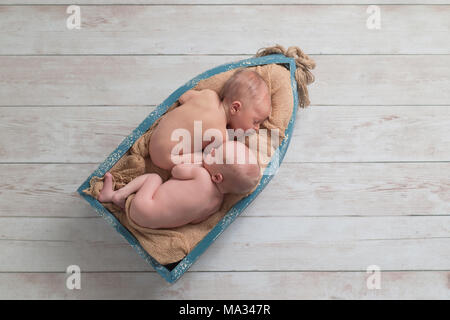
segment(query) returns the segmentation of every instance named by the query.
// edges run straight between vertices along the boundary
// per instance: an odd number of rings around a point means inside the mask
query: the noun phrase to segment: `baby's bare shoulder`
[[[219,95],[214,90],[210,89],[204,89],[200,91],[200,96],[197,98],[201,98],[211,100],[219,100]]]
[[[204,89],[200,91],[203,92],[206,94],[214,96],[214,97],[218,97],[218,95],[216,91],[211,89]]]
[[[211,180],[211,177],[207,169],[206,170],[203,166],[199,166],[197,170],[197,175],[200,179],[204,179]]]
[[[195,172],[192,182],[194,182],[196,186],[202,189],[209,189],[211,184],[213,183],[211,179],[211,176],[207,170],[203,167],[198,167]]]

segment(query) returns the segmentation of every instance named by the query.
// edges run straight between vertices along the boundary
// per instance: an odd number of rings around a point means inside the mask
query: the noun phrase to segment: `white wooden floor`
[[[167,1],[151,0],[0,0],[0,286],[0,298],[34,299],[39,298],[95,298],[208,299],[212,298],[311,299],[450,298],[450,0],[377,0],[381,15],[381,30],[366,28],[368,0],[281,0],[283,5],[275,0],[171,0]],[[175,89],[199,73],[217,65],[250,57],[258,48],[275,44],[300,46],[317,61],[316,81],[310,88],[312,107],[299,111],[294,136],[280,172],[244,214],[235,221],[178,282],[170,286],[141,259],[122,238],[74,192],[80,184],[143,118]],[[81,266],[81,290],[66,289],[66,267],[75,264]],[[81,4],[81,30],[69,30],[66,26],[68,4]],[[368,289],[366,269],[373,264],[381,268],[381,289]]]

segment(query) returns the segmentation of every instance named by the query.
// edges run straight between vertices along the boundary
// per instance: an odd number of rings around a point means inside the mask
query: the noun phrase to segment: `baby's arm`
[[[202,166],[203,152],[196,152],[194,153],[188,153],[181,155],[176,155],[177,164],[189,164],[198,166]]]
[[[173,178],[183,180],[189,180],[194,179],[194,178],[200,167],[196,165],[188,164],[180,164],[173,167],[173,168],[171,172]]]

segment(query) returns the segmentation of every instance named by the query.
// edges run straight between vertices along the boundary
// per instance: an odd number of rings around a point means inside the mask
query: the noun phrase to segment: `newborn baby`
[[[136,178],[119,190],[113,192],[112,176],[109,172],[105,174],[104,186],[98,198],[99,202],[112,202],[124,209],[126,198],[132,193],[137,192],[130,205],[130,218],[138,225],[149,228],[171,228],[181,226],[190,223],[199,223],[220,209],[224,195],[228,193],[243,194],[247,193],[255,187],[259,181],[260,175],[260,168],[253,152],[242,143],[237,141],[227,141],[216,149],[212,148],[210,152],[204,156],[202,164],[181,164],[174,166],[171,172],[173,176],[163,184],[160,175],[154,174],[145,174]]]
[[[227,81],[222,89],[220,96],[213,90],[205,89],[200,91],[188,90],[179,98],[180,106],[167,113],[154,130],[148,146],[151,159],[156,166],[169,171],[177,164],[172,160],[180,155],[180,162],[196,162],[191,159],[193,155],[203,151],[207,145],[214,142],[215,147],[228,140],[227,128],[244,130],[253,129],[258,130],[260,124],[271,114],[271,96],[267,85],[263,78],[256,72],[245,69],[240,69]],[[210,129],[216,129],[220,133],[221,141],[216,141],[212,138],[200,137],[202,143],[194,144],[194,121],[201,121],[201,129],[203,133]],[[172,139],[172,135],[179,129],[183,129],[190,134],[188,146],[191,150],[175,150],[179,137]]]

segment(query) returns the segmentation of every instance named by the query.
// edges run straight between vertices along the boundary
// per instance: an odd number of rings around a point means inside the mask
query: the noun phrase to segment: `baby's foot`
[[[114,194],[112,179],[112,176],[110,172],[107,172],[105,175],[103,187],[98,197],[98,201],[103,202],[112,202],[112,198]]]

